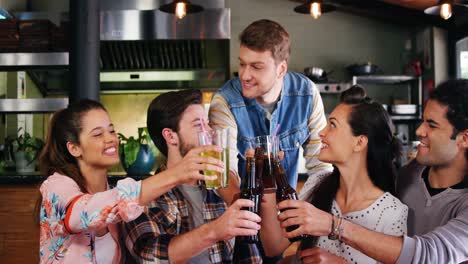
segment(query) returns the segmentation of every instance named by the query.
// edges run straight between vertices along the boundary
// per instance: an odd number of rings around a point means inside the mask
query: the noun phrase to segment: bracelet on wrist
[[[342,223],[343,221],[343,217],[339,216],[338,217],[338,222],[335,224],[334,216],[332,214],[332,222],[331,226],[332,228],[330,233],[327,237],[331,240],[341,240],[341,236],[343,231]]]

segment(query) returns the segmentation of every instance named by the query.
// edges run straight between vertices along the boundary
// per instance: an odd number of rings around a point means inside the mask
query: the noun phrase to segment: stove
[[[340,93],[350,88],[353,85],[349,82],[326,82],[324,83],[315,83],[316,87],[319,89],[320,93]]]

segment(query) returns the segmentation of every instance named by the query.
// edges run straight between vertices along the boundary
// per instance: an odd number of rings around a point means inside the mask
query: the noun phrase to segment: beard
[[[182,157],[186,157],[184,156],[192,149],[196,147],[196,145],[188,143],[186,143],[181,137],[180,140],[179,151]]]

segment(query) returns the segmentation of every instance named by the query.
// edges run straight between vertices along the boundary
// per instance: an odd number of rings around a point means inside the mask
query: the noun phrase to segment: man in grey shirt
[[[402,169],[399,175],[397,186],[398,195],[402,202],[408,205],[409,209],[408,220],[408,236],[400,237],[387,235],[369,230],[348,220],[343,220],[339,229],[332,230],[332,219],[330,214],[312,207],[311,209],[317,217],[308,220],[308,231],[300,228],[286,234],[290,237],[294,237],[301,233],[307,233],[318,236],[322,236],[333,233],[339,237],[341,241],[382,263],[462,263],[468,260],[468,99],[468,80],[451,80],[440,85],[431,93],[424,110],[423,120],[416,132],[421,141],[416,159]],[[305,262],[314,259],[326,259],[326,252],[321,256],[317,256],[317,250],[311,249],[305,249],[297,254]]]

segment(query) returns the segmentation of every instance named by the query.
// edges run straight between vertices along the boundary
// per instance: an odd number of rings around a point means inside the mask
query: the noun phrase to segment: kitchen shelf
[[[353,76],[353,84],[361,83],[362,84],[396,84],[410,81],[414,81],[419,79],[420,78],[415,76],[401,75],[367,75],[363,76]]]
[[[407,144],[412,140],[416,140],[416,134],[415,134],[417,123],[422,119],[422,101],[423,97],[422,82],[422,78],[417,76],[401,75],[368,75],[364,76],[353,76],[352,81],[353,84],[393,85],[399,89],[402,88],[406,88],[407,94],[407,104],[417,104],[417,110],[415,114],[401,115],[390,115],[391,119],[395,124],[395,135],[400,139],[403,144]]]
[[[50,67],[68,67],[69,63],[69,56],[68,52],[42,52],[40,53],[0,53],[0,70],[12,70],[12,68],[21,68],[25,69],[27,68]]]
[[[420,117],[417,115],[390,115],[391,119],[397,121],[401,121],[405,120],[412,121],[420,120]]]
[[[33,99],[0,99],[0,113],[43,113],[54,112],[60,109],[68,107],[68,98],[35,98]]]
[[[353,76],[352,81],[352,85],[361,84],[366,84],[389,85],[393,85],[404,84],[407,89],[407,93],[408,103],[418,105],[418,117],[420,117],[422,112],[422,99],[423,101],[422,81],[421,77],[416,76],[404,75],[367,75],[363,76]],[[408,118],[393,119],[396,120],[408,120]],[[413,90],[416,90],[416,96],[413,96]]]

